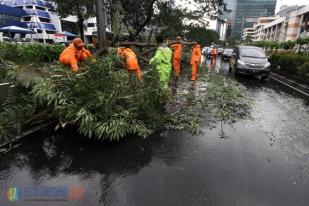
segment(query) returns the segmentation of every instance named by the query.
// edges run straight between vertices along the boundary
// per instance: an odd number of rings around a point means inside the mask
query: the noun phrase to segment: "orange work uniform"
[[[76,49],[76,48],[73,43],[70,46],[64,49],[59,58],[60,64],[61,62],[64,66],[65,65],[71,66],[71,68],[73,72],[77,72],[79,71],[78,62],[82,62],[91,57],[93,57],[90,51],[84,48],[83,48],[80,50]]]
[[[190,64],[192,65],[192,78],[191,80],[195,81],[197,80],[198,72],[198,66],[200,63],[202,54],[201,53],[201,46],[199,45],[197,45],[193,47],[192,53],[191,60]]]
[[[218,53],[216,48],[213,48],[211,52],[212,59],[213,58],[217,58],[217,55]]]
[[[125,67],[128,72],[129,73],[134,72],[136,76],[139,80],[142,80],[142,73],[140,67],[138,63],[138,60],[136,55],[132,49],[123,47],[121,47],[117,49],[117,55],[119,56],[123,56],[125,59]]]
[[[174,50],[173,55],[173,65],[174,71],[176,76],[179,76],[180,75],[181,63],[181,59],[182,55],[183,45],[179,43],[175,44],[174,44],[170,47]]]

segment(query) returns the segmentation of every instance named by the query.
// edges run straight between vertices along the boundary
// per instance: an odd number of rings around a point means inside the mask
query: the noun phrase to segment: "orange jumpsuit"
[[[129,73],[134,72],[136,76],[139,80],[142,80],[142,73],[140,67],[138,63],[138,60],[136,55],[132,49],[123,47],[121,47],[117,49],[117,55],[119,56],[123,56],[125,59],[125,67],[128,72]]]
[[[84,48],[81,50],[77,50],[73,44],[70,45],[70,46],[64,49],[59,58],[60,63],[64,64],[62,65],[67,65],[71,66],[71,70],[74,72],[78,72],[79,71],[78,62],[82,62],[89,58],[90,57],[92,57],[92,55],[90,51]]]
[[[213,58],[217,58],[217,55],[218,53],[216,48],[213,48],[211,52],[212,59]]]
[[[176,76],[179,76],[180,74],[181,65],[181,61],[183,45],[179,43],[180,44],[174,44],[170,47],[174,50],[173,57],[173,65],[174,71]]]
[[[201,46],[199,45],[197,45],[193,47],[192,53],[191,60],[190,64],[192,65],[192,78],[191,80],[195,81],[197,80],[198,72],[198,67],[200,63],[202,54],[201,53]]]

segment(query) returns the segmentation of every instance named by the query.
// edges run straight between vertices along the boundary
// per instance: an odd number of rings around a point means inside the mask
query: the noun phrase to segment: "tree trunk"
[[[151,43],[152,37],[154,30],[153,32],[153,28],[152,28],[148,36],[147,42],[149,43],[147,44]]]
[[[149,6],[147,14],[147,18],[146,19],[143,23],[136,31],[134,36],[137,37],[135,36],[139,36],[140,33],[143,29],[151,20],[153,16],[154,11],[153,7],[155,3],[158,0],[151,0],[150,6]]]
[[[105,12],[106,12],[105,7],[104,0],[96,0],[97,18],[98,37],[98,48],[101,49],[106,45],[106,35]]]
[[[80,36],[80,38],[84,41],[85,40],[84,31],[84,20],[82,16],[78,15],[78,25]]]

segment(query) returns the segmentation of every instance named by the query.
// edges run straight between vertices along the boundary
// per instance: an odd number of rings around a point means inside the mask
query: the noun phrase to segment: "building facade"
[[[299,38],[309,38],[309,5],[305,6],[297,6],[287,7],[282,10],[278,12],[278,16],[272,21],[262,26],[256,30],[256,40],[261,41],[259,40],[275,41],[280,42],[289,41],[293,41]]]
[[[65,42],[67,41],[69,36],[66,35],[67,33],[78,34],[79,30],[77,24],[78,21],[76,16],[70,16],[66,18],[61,19],[55,10],[56,5],[48,1],[40,0],[0,0],[0,27],[9,26],[16,26],[33,30],[35,34],[23,36],[23,38],[27,38],[35,41],[44,43]],[[84,30],[85,35],[84,38],[86,43],[92,43],[93,37],[96,32],[97,34],[97,27],[96,18],[90,18],[85,21]],[[108,15],[106,18],[107,32],[110,32],[110,19]]]
[[[217,22],[216,29],[216,31],[220,34],[221,40],[229,39],[231,36],[232,32],[232,28],[234,25],[234,20],[236,16],[237,2],[237,0],[224,0],[224,2],[226,5],[228,11],[224,12],[223,14],[219,15]]]
[[[234,24],[233,24],[231,37],[235,39],[240,39],[242,36],[242,32],[244,28],[252,28],[254,24],[259,17],[264,17],[273,16],[275,12],[276,4],[277,0],[237,0],[237,4],[236,15],[234,20]]]
[[[49,2],[45,1],[37,0],[1,0],[0,3],[7,6],[23,10],[27,15],[22,16],[19,23],[8,22],[5,24],[9,24],[26,28],[33,30],[36,34],[27,35],[26,38],[32,39],[39,42],[46,43],[50,43],[54,42],[56,37],[55,34],[61,31],[61,27],[60,18],[55,13],[55,8],[53,4]]]

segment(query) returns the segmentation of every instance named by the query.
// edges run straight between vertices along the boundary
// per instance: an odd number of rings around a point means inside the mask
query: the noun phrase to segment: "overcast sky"
[[[277,0],[276,14],[278,12],[281,6],[286,5],[309,5],[309,0]],[[194,8],[194,5],[188,5],[187,3],[185,6],[181,0],[176,0],[176,4],[179,5],[184,6],[188,8]],[[214,21],[210,21],[210,27],[211,29],[215,29],[216,22]]]
[[[309,5],[309,0],[277,0],[277,5],[276,12],[278,12],[281,6],[284,5]]]

